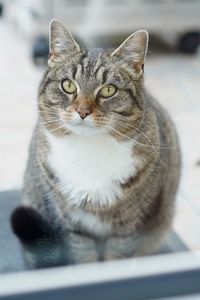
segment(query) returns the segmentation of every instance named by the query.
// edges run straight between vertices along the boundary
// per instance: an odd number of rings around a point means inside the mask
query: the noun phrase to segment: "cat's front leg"
[[[138,242],[136,247],[135,250],[134,256],[141,256],[150,255],[154,253],[159,250],[161,246],[166,239],[168,234],[169,234],[170,230],[169,225],[168,227],[164,227],[160,226],[161,227],[157,227],[150,229],[152,230],[146,230],[148,231],[142,233],[138,239]]]
[[[82,233],[76,232],[72,232],[67,236],[66,243],[66,247],[68,250],[68,257],[69,261],[73,264],[82,263],[94,262],[98,261],[98,252],[95,240],[91,237]]]
[[[124,237],[122,236],[115,236],[110,238],[106,241],[104,251],[104,255],[103,260],[110,260],[121,259],[131,257],[133,257],[138,244],[138,236],[135,234],[127,236]]]
[[[134,257],[148,255],[152,254],[158,250],[165,239],[169,231],[169,228],[160,226],[160,227],[155,228],[125,237],[113,237],[108,240],[105,247],[104,260],[112,260],[124,258]]]

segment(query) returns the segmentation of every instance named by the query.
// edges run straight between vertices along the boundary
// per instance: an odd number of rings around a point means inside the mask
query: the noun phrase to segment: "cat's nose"
[[[91,110],[79,107],[76,109],[75,108],[76,111],[82,119],[85,119],[88,115],[92,113],[92,111]]]

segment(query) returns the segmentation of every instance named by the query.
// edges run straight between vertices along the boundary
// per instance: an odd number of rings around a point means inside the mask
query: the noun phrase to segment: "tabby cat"
[[[78,44],[67,29],[58,20],[52,20],[50,27],[50,52],[47,70],[39,87],[38,102],[38,119],[30,146],[29,158],[24,180],[23,203],[12,215],[12,226],[25,248],[31,253],[33,263],[33,244],[37,248],[36,252],[44,251],[40,264],[81,263],[124,258],[149,254],[157,250],[169,231],[173,219],[175,199],[180,176],[180,151],[174,126],[167,112],[145,90],[143,80],[145,58],[148,44],[148,33],[144,29],[131,34],[115,51],[104,51],[99,49],[87,50]],[[46,263],[42,260],[50,257]]]

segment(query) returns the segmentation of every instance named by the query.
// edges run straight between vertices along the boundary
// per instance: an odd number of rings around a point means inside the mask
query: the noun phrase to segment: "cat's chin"
[[[105,133],[106,133],[106,129],[102,127],[90,126],[86,124],[69,124],[69,123],[65,125],[66,129],[67,129],[72,133],[79,135],[89,136],[94,135]]]

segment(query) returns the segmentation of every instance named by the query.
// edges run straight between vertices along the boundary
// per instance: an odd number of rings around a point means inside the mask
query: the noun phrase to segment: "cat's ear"
[[[148,32],[145,30],[139,30],[134,33],[127,38],[117,49],[112,52],[111,56],[116,58],[134,68],[134,69],[139,76],[143,73],[143,69],[146,55],[148,47],[148,39],[149,41]]]
[[[80,51],[80,47],[74,39],[72,35],[62,23],[57,20],[52,20],[50,24],[50,35],[49,46],[50,50],[48,64],[51,66],[53,66],[55,62],[59,61],[63,54],[65,54],[70,51],[71,52],[75,52]]]

